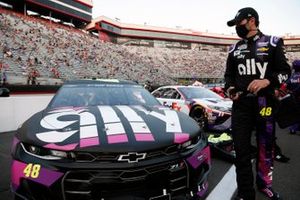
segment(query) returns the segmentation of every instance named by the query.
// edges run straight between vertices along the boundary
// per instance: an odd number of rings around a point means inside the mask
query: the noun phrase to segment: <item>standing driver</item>
[[[226,83],[225,87],[230,96],[233,101],[232,120],[233,138],[236,155],[236,159],[235,164],[236,168],[238,191],[237,200],[255,200],[254,178],[252,170],[251,155],[251,134],[255,127],[256,133],[258,151],[257,155],[256,168],[257,173],[256,178],[257,189],[264,194],[271,200],[276,200],[280,199],[279,194],[272,189],[272,180],[274,149],[275,123],[273,116],[274,108],[274,91],[283,81],[287,80],[290,75],[291,71],[290,67],[287,63],[283,48],[283,40],[277,37],[264,35],[258,28],[259,24],[259,17],[257,12],[253,8],[247,7],[239,10],[234,19],[227,22],[228,26],[235,26],[237,35],[242,39],[230,48],[226,66],[225,79]]]

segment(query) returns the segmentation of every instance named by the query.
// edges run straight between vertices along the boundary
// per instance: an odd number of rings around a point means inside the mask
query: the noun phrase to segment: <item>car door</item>
[[[172,87],[172,91],[170,91],[170,96],[169,100],[171,101],[170,104],[172,108],[185,113],[188,114],[189,114],[189,107],[190,106],[186,105],[186,102],[184,98],[180,93],[179,91],[173,88]]]
[[[170,107],[171,106],[171,102],[169,98],[170,96],[170,89],[172,88],[161,88],[157,90],[152,93],[162,105]]]
[[[189,109],[187,105],[185,105],[185,101],[179,92],[174,88],[161,88],[163,89],[156,90],[153,94],[160,102],[163,105],[183,112],[187,114],[189,113]]]
[[[163,106],[164,104],[164,100],[163,95],[165,90],[167,90],[167,88],[160,88],[156,90],[151,93]]]

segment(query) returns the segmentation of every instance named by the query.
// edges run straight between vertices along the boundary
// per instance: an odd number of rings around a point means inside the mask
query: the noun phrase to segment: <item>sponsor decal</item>
[[[237,59],[244,59],[245,57],[245,55],[239,55],[238,54]]]
[[[234,57],[241,55],[244,53],[248,53],[251,51],[247,50],[238,50],[234,51]]]
[[[265,47],[261,47],[256,50],[259,52],[265,52],[269,50],[269,48]]]
[[[84,108],[78,109],[69,109],[57,110],[49,112],[50,114],[46,116],[41,120],[40,124],[42,127],[51,131],[44,132],[36,134],[37,138],[42,141],[49,143],[53,147],[58,146],[59,149],[70,150],[70,145],[66,146],[61,146],[54,144],[62,142],[66,140],[75,134],[80,132],[80,147],[93,146],[99,144],[98,133],[97,129],[95,116]],[[73,116],[78,116],[80,120],[74,120],[64,121],[60,120],[61,117],[66,116]],[[69,126],[79,121],[80,129],[78,130],[70,130]],[[72,144],[72,147],[76,148],[76,145]],[[49,147],[48,145],[44,147]]]
[[[100,144],[100,140],[98,131],[97,122],[95,115],[85,108],[69,109],[56,110],[50,112],[41,120],[40,125],[49,131],[47,131],[36,133],[36,137],[40,140],[47,143],[44,147],[53,149],[69,151],[75,149],[78,145],[82,148],[98,145]],[[150,142],[155,141],[155,139],[150,129],[144,120],[135,110],[128,106],[117,106],[114,108],[110,106],[98,106],[98,110],[104,123],[104,131],[108,144],[123,143],[127,143],[129,140],[123,124],[117,112],[121,112],[129,123],[135,137],[136,141]],[[174,143],[181,143],[187,141],[189,138],[189,134],[183,133],[177,112],[170,109],[162,110],[163,113],[153,111],[149,112],[142,107],[135,107],[140,111],[144,112],[145,114],[156,118],[165,123],[165,132],[174,134]],[[73,143],[65,145],[60,145],[60,144],[76,134],[79,134],[79,143]],[[76,123],[79,124],[79,128],[73,128],[78,126],[71,126]],[[68,116],[73,116],[72,119],[66,120]]]
[[[288,75],[286,74],[278,74],[278,79],[279,83],[283,83],[284,82],[287,80],[288,80]]]
[[[269,41],[265,42],[257,42],[257,47],[265,47],[269,45]]]
[[[265,75],[267,68],[268,62],[262,62],[264,63],[257,62],[256,63],[254,58],[251,59],[246,59],[246,65],[242,64],[242,63],[238,65],[238,70],[240,75],[256,75],[259,71],[260,75],[260,79],[262,79],[266,76]]]
[[[268,56],[270,54],[266,53],[258,53],[255,55],[260,56],[264,56],[264,55]]]
[[[300,78],[293,78],[289,80],[292,82],[290,83],[300,83]]]
[[[154,141],[154,138],[149,128],[142,118],[137,114],[134,110],[127,106],[117,106],[117,107],[124,115],[128,116],[127,118],[134,133],[136,141]]]
[[[120,155],[118,159],[118,161],[121,161],[131,163],[135,163],[145,159],[146,157],[146,153],[128,152],[130,153]]]
[[[237,47],[238,50],[242,50],[247,49],[247,44],[243,44]]]
[[[178,116],[176,112],[171,110],[163,110],[164,112],[164,114],[163,114],[156,112],[153,111],[148,114],[150,115],[157,118],[166,123],[166,132],[173,132],[181,133],[182,131],[180,122]]]
[[[181,111],[181,107],[182,108],[177,102],[173,102],[170,104],[167,102],[163,102],[163,106],[174,110]]]
[[[199,167],[203,162],[207,162],[209,165],[211,161],[210,160],[210,149],[208,145],[207,147],[194,153],[192,156],[187,159],[188,163],[195,169]]]
[[[237,56],[238,56],[242,53],[241,52],[240,50],[236,50],[235,52],[234,50],[234,57]]]
[[[98,108],[100,112],[104,122],[105,130],[108,141],[108,143],[119,143],[128,142],[128,140],[125,130],[121,121],[121,120],[111,106],[99,106]]]
[[[181,169],[185,167],[185,163],[183,162],[179,162],[181,163],[174,164],[169,167],[169,170],[176,170]]]

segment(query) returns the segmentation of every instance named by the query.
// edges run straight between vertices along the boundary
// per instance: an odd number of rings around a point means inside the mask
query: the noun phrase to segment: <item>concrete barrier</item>
[[[52,98],[54,94],[40,94],[36,95],[13,95],[9,97],[0,98],[0,133],[17,130],[18,127],[26,120],[31,116],[37,112],[43,110],[48,104]]]

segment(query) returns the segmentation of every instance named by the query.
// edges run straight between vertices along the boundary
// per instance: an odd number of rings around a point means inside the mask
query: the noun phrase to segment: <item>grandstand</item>
[[[237,41],[237,37],[214,34],[202,33],[190,30],[183,30],[121,23],[102,16],[94,20],[84,30],[71,27],[33,16],[27,16],[22,13],[0,7],[0,33],[1,37],[0,46],[0,63],[2,67],[1,71],[6,73],[8,84],[25,84],[33,78],[37,84],[58,84],[66,80],[90,77],[128,79],[137,81],[141,83],[148,83],[158,85],[184,83],[188,80],[200,80],[204,82],[221,82],[224,74],[228,46]],[[300,37],[294,36],[284,37],[286,45],[287,56],[291,61],[300,57]]]
[[[40,15],[48,16],[52,18],[58,19],[64,22],[68,22],[73,24],[77,27],[83,27],[86,23],[90,23],[92,18],[92,9],[93,5],[91,0],[33,0],[0,0],[3,2],[11,5],[13,9],[25,14],[29,11],[32,11],[37,13]]]
[[[157,27],[145,25],[139,25],[122,23],[113,20],[104,16],[102,16],[93,20],[85,29],[89,31],[98,35],[101,40],[113,42],[120,44],[137,45],[155,47],[181,48],[186,49],[191,49],[202,48],[201,44],[204,46],[209,45],[211,46],[216,45],[219,47],[226,46],[230,45],[237,41],[237,37],[233,36],[217,34],[210,34],[191,30],[171,29],[172,28]]]
[[[237,36],[233,35],[215,34],[190,30],[174,29],[162,27],[158,27],[145,25],[140,25],[123,23],[111,19],[104,16],[100,16],[87,25],[86,30],[98,36],[100,40],[113,42],[118,44],[133,45],[155,47],[177,48],[188,49],[211,50],[212,48],[217,49],[226,50],[229,45],[236,43],[239,39]],[[283,36],[288,51],[300,51],[300,36]]]

